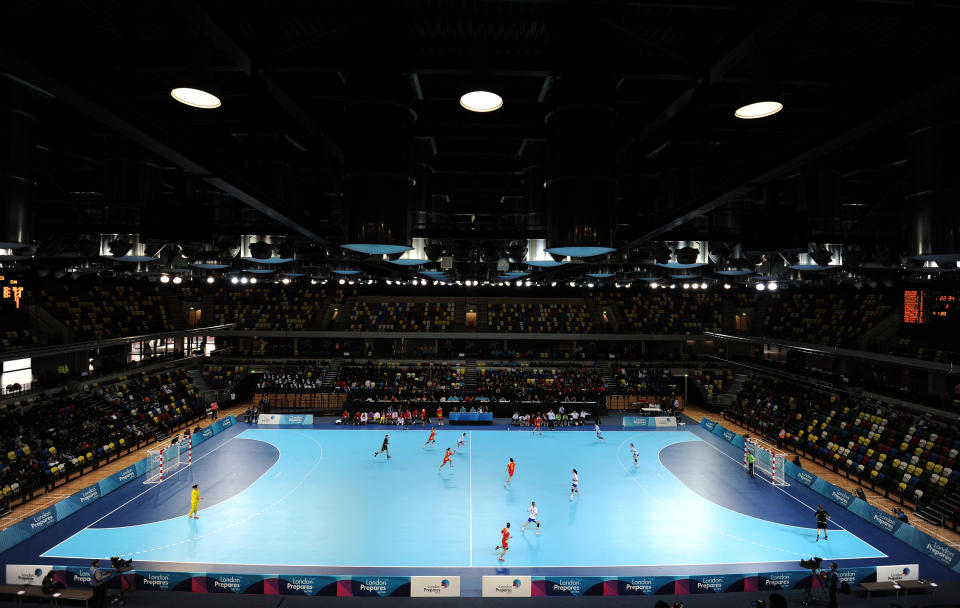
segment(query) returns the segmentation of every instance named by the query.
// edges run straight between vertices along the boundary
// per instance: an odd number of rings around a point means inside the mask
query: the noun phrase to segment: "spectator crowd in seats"
[[[665,396],[675,394],[678,387],[670,374],[670,370],[666,368],[645,368],[633,366],[619,366],[611,369],[614,381],[620,392],[639,395],[654,395]]]
[[[154,374],[121,378],[106,384],[88,384],[78,393],[43,394],[22,403],[0,406],[0,484],[5,495],[30,494],[44,487],[51,487],[57,479],[66,473],[84,468],[114,452],[161,432],[167,432],[180,424],[203,415],[205,407],[184,370],[171,370]]]
[[[348,400],[436,401],[443,399],[459,398],[463,393],[463,368],[439,364],[422,363],[414,365],[400,365],[377,363],[371,363],[364,365],[344,365],[339,370],[335,390],[346,394]]]
[[[706,331],[718,331],[722,329],[722,318],[723,296],[717,291],[692,291],[677,289],[668,290],[658,289],[635,293],[622,291],[604,296],[607,301],[611,301],[621,308],[628,325],[627,330],[639,333],[662,334],[700,334]]]
[[[0,352],[5,352],[35,347],[45,344],[40,335],[29,329],[29,316],[24,308],[17,309],[11,306],[0,308]]]
[[[41,289],[40,295],[46,309],[81,339],[98,339],[128,336],[174,330],[174,325],[167,317],[159,287],[147,284],[129,285],[114,284],[110,285],[88,285],[81,283],[60,283]]]
[[[598,369],[590,367],[550,368],[524,367],[512,367],[502,368],[485,366],[480,368],[479,384],[477,390],[478,395],[496,401],[556,401],[601,402],[606,392],[606,387]]]
[[[204,368],[203,372],[203,376],[209,388],[216,390],[235,389],[244,376],[247,370],[245,366],[223,365],[209,365]]]
[[[350,330],[381,331],[408,331],[441,332],[449,331],[454,321],[455,307],[454,302],[397,302],[359,301],[354,306],[349,324]]]
[[[761,330],[763,335],[804,342],[840,346],[856,346],[857,340],[891,312],[889,296],[882,292],[862,292],[845,289],[831,292],[798,290],[768,294],[767,314]]]
[[[589,312],[583,304],[560,303],[489,303],[487,314],[489,331],[529,333],[590,333],[593,329]]]
[[[260,393],[312,393],[319,392],[329,366],[326,362],[315,365],[294,365],[268,368],[257,383],[256,391]]]
[[[775,440],[781,429],[785,430],[785,440],[799,450],[837,467],[871,485],[875,489],[901,495],[912,501],[926,503],[956,490],[960,482],[960,471],[956,470],[960,441],[956,428],[948,418],[927,413],[921,414],[899,407],[851,397],[844,398],[795,383],[754,376],[744,383],[736,404],[728,413],[732,418],[760,429],[765,436]]]
[[[224,286],[217,288],[214,298],[215,306],[214,312],[215,324],[235,323],[238,329],[279,330],[305,330],[309,328],[316,314],[319,310],[323,295],[319,290],[300,289],[283,285],[268,285]]]

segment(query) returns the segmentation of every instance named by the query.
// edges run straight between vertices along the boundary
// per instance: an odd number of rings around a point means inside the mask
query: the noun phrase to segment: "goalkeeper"
[[[196,483],[192,488],[190,499],[191,508],[188,514],[188,518],[199,519],[197,514],[199,506],[199,501],[203,499],[199,495],[199,491],[198,486]]]

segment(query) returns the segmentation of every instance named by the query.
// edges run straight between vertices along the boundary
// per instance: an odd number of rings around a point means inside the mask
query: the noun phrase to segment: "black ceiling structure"
[[[400,0],[375,3],[160,0],[9,0],[0,4],[0,147],[0,250],[2,267],[18,270],[147,274],[219,261],[231,273],[265,261],[293,275],[326,276],[332,271],[354,268],[370,278],[502,281],[507,276],[552,283],[594,274],[622,281],[654,278],[694,260],[703,279],[721,279],[720,268],[741,267],[755,276],[810,281],[831,277],[954,276],[960,256],[960,157],[956,143],[960,89],[960,4],[943,0],[708,0],[579,2],[567,0]],[[403,267],[382,256],[340,248],[374,235],[409,246],[411,237],[424,240],[427,262]],[[202,66],[223,103],[216,109],[195,109],[174,101],[169,92],[195,66]],[[550,268],[530,265],[529,239],[543,240],[547,249],[571,243],[609,246],[610,252]],[[480,77],[503,98],[503,108],[487,113],[469,112],[458,101],[466,86]],[[766,118],[741,121],[733,112],[759,86],[784,103],[782,111]],[[118,241],[140,244],[145,261],[123,264],[102,254],[96,243]]]

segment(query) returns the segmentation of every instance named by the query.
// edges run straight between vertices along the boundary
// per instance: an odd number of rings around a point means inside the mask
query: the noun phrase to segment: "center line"
[[[472,451],[473,445],[472,430],[469,434],[470,447],[468,453],[468,479],[469,513],[468,517],[469,527],[469,564],[472,568],[472,545],[473,537],[472,532],[473,528],[472,519]]]

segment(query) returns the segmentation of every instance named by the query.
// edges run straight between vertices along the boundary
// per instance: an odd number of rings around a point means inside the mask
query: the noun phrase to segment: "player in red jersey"
[[[515,471],[516,464],[512,458],[510,458],[506,470],[508,476],[504,484],[505,489],[509,485],[511,481]]]
[[[532,434],[540,432],[538,433],[542,435],[541,425],[542,423],[542,418],[539,412],[536,416],[534,421],[535,425]]]
[[[454,466],[451,457],[453,453],[450,448],[446,448],[445,455],[444,453],[443,461],[438,469],[438,471],[442,469],[443,466],[449,462],[452,469]]]
[[[442,427],[443,421],[443,411],[442,406],[438,406],[436,413],[437,415],[438,421],[438,425]]]
[[[436,427],[433,427],[433,428],[427,442],[425,442],[424,446],[425,448],[428,444],[435,443],[436,429]]]
[[[509,531],[510,525],[508,521],[502,531],[501,529],[502,539],[501,544],[495,547],[495,551],[496,550],[502,549],[501,553],[499,557],[499,561],[504,561],[504,556],[508,548],[508,541],[512,538]]]

